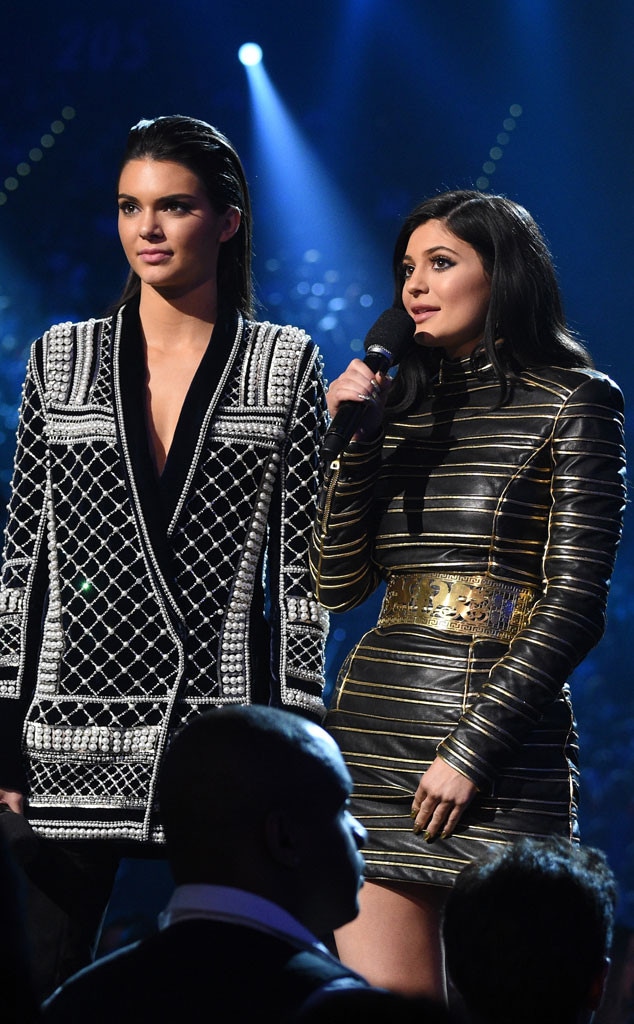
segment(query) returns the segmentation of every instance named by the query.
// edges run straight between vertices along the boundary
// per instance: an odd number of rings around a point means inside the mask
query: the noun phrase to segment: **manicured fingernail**
[[[430,834],[429,830],[425,830],[423,837],[424,841],[428,843],[432,843],[436,837],[434,835]]]
[[[410,812],[410,816],[411,818],[415,818],[417,816],[418,812],[419,811],[413,808],[412,809]]]

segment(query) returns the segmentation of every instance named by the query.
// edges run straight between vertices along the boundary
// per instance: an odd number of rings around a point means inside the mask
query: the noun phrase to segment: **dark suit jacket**
[[[266,1019],[279,1022],[291,1019],[304,1001],[316,991],[345,986],[367,987],[367,982],[327,953],[238,924],[199,919],[180,922],[102,958],[69,979],[43,1004],[42,1019],[45,1024],[71,1024],[84,1020],[96,1024],[144,1024],[205,1022],[239,1024]]]

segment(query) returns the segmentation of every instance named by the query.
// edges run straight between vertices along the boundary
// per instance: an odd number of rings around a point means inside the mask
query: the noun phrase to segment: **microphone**
[[[364,342],[365,355],[364,362],[375,374],[379,372],[383,374],[399,361],[414,336],[415,324],[409,315],[401,308],[392,307],[385,310],[370,329]],[[328,464],[339,456],[358,429],[367,410],[368,402],[348,400],[342,402],[327,431],[323,441],[321,456],[323,462]]]

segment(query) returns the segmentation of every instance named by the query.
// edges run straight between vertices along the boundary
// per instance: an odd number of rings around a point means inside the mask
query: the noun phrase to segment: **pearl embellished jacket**
[[[314,343],[298,328],[243,321],[236,313],[221,317],[187,395],[163,473],[158,478],[150,457],[144,408],[144,364],[136,303],[109,318],[52,326],[33,346],[24,387],[0,589],[0,786],[27,790],[29,819],[39,833],[53,837],[163,841],[154,803],[157,774],[170,733],[197,712],[223,704],[267,703],[321,718],[327,616],[312,596],[306,549],[316,501],[319,444],[327,422],[321,358]]]

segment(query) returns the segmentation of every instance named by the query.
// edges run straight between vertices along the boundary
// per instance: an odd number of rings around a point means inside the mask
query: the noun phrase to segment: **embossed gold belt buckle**
[[[537,595],[532,589],[496,580],[483,574],[473,575],[454,573],[395,573],[390,576],[378,621],[379,627],[403,624],[415,624],[443,630],[510,641],[526,623]]]

